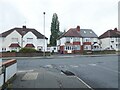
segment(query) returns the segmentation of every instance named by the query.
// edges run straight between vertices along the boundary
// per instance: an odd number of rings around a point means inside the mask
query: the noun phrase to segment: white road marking
[[[91,86],[84,82],[83,80],[76,76],[76,78],[89,88],[89,89],[94,90]]]
[[[21,80],[36,80],[38,75],[38,73],[34,72],[31,72],[27,73],[23,76]]]
[[[98,65],[96,66],[107,70],[118,73],[120,73],[119,71],[113,70],[109,68],[102,66]]]
[[[89,64],[87,65],[99,67],[113,72],[120,73],[119,71],[113,70],[109,68],[102,66],[95,64]]]
[[[53,68],[53,66],[51,65],[45,65],[46,68]]]
[[[73,68],[76,68],[80,66],[74,65],[69,65]]]
[[[96,64],[87,64],[91,66],[96,66]]]
[[[16,72],[20,73],[29,72],[33,72],[35,70],[19,70]]]

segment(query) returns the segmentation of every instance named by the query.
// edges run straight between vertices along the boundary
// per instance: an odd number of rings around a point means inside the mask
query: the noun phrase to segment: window
[[[90,42],[90,38],[85,38],[85,42]]]
[[[27,42],[32,43],[33,42],[33,38],[27,38]]]
[[[70,43],[70,38],[68,36],[66,39],[67,44],[68,43]]]
[[[91,46],[89,45],[85,45],[84,48],[84,50],[91,50]]]
[[[18,38],[12,38],[12,42],[16,43],[17,41],[18,43]]]
[[[92,31],[89,32],[92,33]]]
[[[73,38],[74,43],[76,40],[77,42],[80,41],[80,38]]]
[[[97,42],[94,42],[95,45]]]
[[[86,33],[86,31],[83,32]]]
[[[65,50],[72,50],[72,46],[67,46],[66,45]]]
[[[6,51],[6,48],[2,48],[2,51]]]
[[[80,50],[80,45],[75,45],[74,48],[74,50]]]
[[[118,44],[116,44],[116,48],[118,48]]]
[[[56,50],[56,48],[53,49]]]

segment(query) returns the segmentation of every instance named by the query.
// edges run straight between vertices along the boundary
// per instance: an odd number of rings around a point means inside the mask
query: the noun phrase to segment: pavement
[[[41,68],[38,70],[39,69],[34,70],[36,69],[32,70],[26,70],[18,71],[16,77],[15,81],[13,81],[12,85],[12,89],[13,88],[90,88],[88,87],[75,76],[68,76],[63,73],[59,71],[54,69],[55,70],[48,68]],[[89,90],[91,89],[87,89]]]
[[[7,60],[15,58],[13,59],[30,59],[28,58],[35,59],[48,59],[61,58],[68,58],[81,57],[97,57],[110,56],[118,56],[120,54],[103,54],[89,55],[81,55],[77,54],[79,55],[73,54],[68,55],[70,54],[66,55],[59,54],[61,55],[57,54],[59,55],[55,54],[57,55],[46,56],[46,57],[41,56],[33,57],[2,57],[3,60]]]

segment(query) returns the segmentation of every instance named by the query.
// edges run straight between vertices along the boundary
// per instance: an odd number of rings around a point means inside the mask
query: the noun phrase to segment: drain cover
[[[74,76],[76,75],[72,72],[67,70],[65,71],[61,70],[61,73],[62,71],[65,75],[70,76]]]

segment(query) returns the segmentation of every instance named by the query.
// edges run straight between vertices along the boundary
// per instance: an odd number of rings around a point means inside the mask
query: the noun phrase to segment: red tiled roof
[[[64,36],[68,36],[75,37],[81,37],[80,33],[78,31],[77,33],[77,28],[73,28],[69,29],[67,33],[64,34]]]
[[[77,28],[72,28],[70,29],[65,33],[61,35],[58,39],[62,38],[63,37],[81,37],[80,33],[77,31]]]
[[[100,38],[99,39],[110,37],[120,37],[120,31],[119,31],[115,29],[116,30],[109,30],[104,33],[98,37]]]
[[[76,37],[89,38],[94,38],[92,37],[97,38],[99,37],[90,29],[80,29],[80,26],[77,26],[77,28],[70,28],[67,32],[63,34],[58,38],[56,39],[59,39],[63,37]],[[85,32],[87,33],[84,33]]]
[[[12,43],[9,47],[20,47],[20,45],[16,43]]]
[[[25,48],[26,47],[30,47],[31,48],[36,47],[32,44],[26,44]]]

